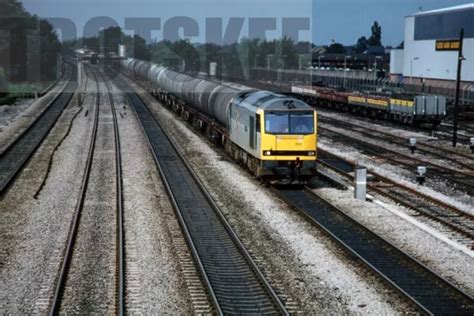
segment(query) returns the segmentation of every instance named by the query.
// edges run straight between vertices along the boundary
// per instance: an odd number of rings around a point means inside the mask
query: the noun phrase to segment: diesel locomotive
[[[127,75],[132,77],[146,89],[196,127],[206,132],[209,137],[223,145],[227,153],[233,158],[243,164],[256,176],[272,183],[305,182],[316,174],[317,144],[317,112],[304,102],[294,98],[233,83],[205,79],[181,73],[145,61],[129,58],[121,61],[121,68]]]

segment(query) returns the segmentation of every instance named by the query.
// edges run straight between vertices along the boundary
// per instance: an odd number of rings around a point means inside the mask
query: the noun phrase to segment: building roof
[[[408,16],[414,16],[434,14],[463,10],[474,9],[474,2],[472,3],[455,6],[443,8],[427,11],[418,12]]]

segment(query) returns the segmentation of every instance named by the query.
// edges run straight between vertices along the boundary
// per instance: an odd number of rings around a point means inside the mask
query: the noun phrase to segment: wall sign
[[[436,51],[458,51],[460,46],[460,41],[458,40],[436,40]]]

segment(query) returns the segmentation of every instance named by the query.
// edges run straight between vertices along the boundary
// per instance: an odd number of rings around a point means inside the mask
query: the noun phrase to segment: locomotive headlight
[[[269,156],[271,155],[271,151],[266,151],[265,150],[264,155]]]
[[[315,151],[308,151],[308,156],[315,156]]]

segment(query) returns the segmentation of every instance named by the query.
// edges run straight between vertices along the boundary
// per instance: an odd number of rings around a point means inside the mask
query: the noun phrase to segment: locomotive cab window
[[[265,113],[265,129],[266,133],[273,134],[310,134],[314,133],[314,111],[293,111],[289,112],[285,111],[271,111]]]
[[[260,114],[256,114],[256,132],[261,132],[260,116]]]

